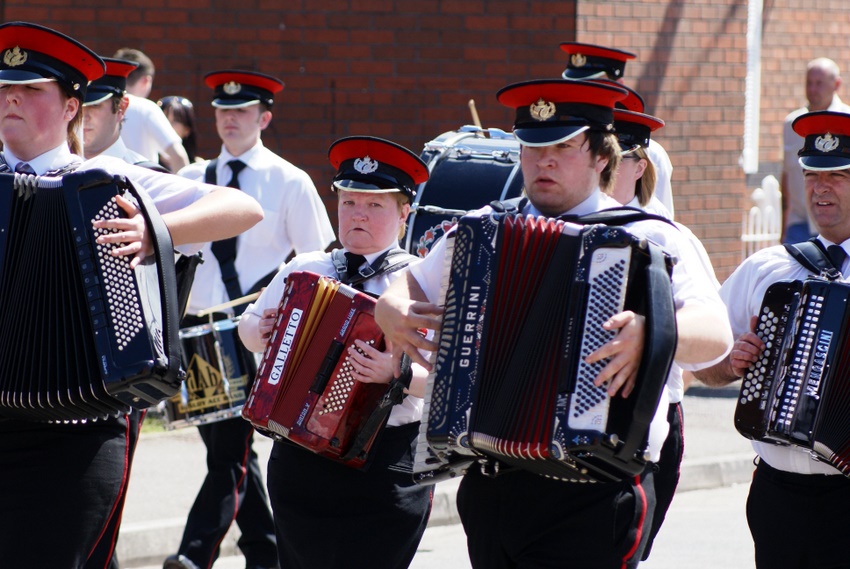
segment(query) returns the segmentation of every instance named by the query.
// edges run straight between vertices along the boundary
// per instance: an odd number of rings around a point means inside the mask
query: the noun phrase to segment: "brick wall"
[[[277,97],[274,121],[264,136],[265,144],[310,173],[333,214],[335,205],[327,189],[332,173],[326,158],[327,147],[335,138],[352,134],[369,134],[390,138],[415,150],[441,133],[472,122],[466,101],[474,98],[483,126],[510,129],[511,114],[495,102],[495,92],[506,84],[527,79],[558,76],[566,60],[557,44],[574,39],[633,51],[639,56],[626,69],[626,83],[644,95],[649,111],[668,123],[656,136],[672,157],[676,215],[702,238],[722,280],[740,261],[741,219],[751,188],[739,164],[743,143],[747,8],[746,0],[582,0],[560,1],[475,0],[302,0],[283,3],[271,0],[129,0],[121,2],[90,0],[85,9],[73,8],[74,0],[8,0],[2,5],[4,21],[25,20],[43,23],[75,37],[105,56],[123,45],[143,49],[158,67],[152,98],[178,93],[195,101],[200,116],[200,155],[210,157],[219,151],[208,92],[201,79],[207,71],[234,67],[260,71],[283,78],[287,88]],[[803,69],[807,60],[820,55],[832,56],[842,67],[850,64],[841,58],[850,11],[843,0],[818,0],[818,11],[801,11],[793,0],[764,2],[760,159],[763,173],[777,172],[781,148],[781,121],[786,113],[804,102]]]

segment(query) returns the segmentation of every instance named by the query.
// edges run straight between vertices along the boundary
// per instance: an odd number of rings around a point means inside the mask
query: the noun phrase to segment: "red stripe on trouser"
[[[88,553],[88,557],[91,557],[97,547],[105,537],[105,533],[122,500],[121,499],[128,481],[130,440],[131,434],[131,426],[129,417],[125,417],[125,444],[124,465],[121,483],[111,510],[105,521],[100,533],[92,548]],[[106,558],[107,562],[107,567],[112,555],[112,548],[114,548],[116,537],[114,534],[108,537],[112,543],[109,554]],[[115,530],[117,533],[119,525],[117,523]]]
[[[622,566],[625,569],[629,560],[633,558],[640,543],[643,532],[643,528],[647,513],[647,501],[645,493],[641,483],[641,476],[635,476],[634,481],[636,497],[639,502],[634,507],[641,509],[637,523],[634,542],[629,550],[624,556]]]
[[[243,456],[241,467],[241,475],[234,489],[234,505],[233,514],[231,518],[230,525],[232,525],[236,518],[240,506],[239,501],[239,489],[242,485],[247,475],[247,465],[249,458],[251,446],[250,441],[253,434],[253,430],[249,430],[245,440],[245,453]],[[219,551],[220,546],[226,535],[226,533],[221,537],[213,550],[215,552]],[[213,558],[209,560],[206,566],[206,569],[211,569],[212,566],[215,560],[215,553],[213,553]]]

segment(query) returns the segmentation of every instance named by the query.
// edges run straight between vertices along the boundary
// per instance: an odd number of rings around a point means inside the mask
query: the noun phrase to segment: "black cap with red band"
[[[613,132],[613,110],[616,103],[626,97],[627,91],[618,86],[588,81],[564,80],[535,80],[510,85],[497,92],[497,100],[504,105],[515,109],[514,135],[525,146],[545,146],[565,141],[587,130]]]
[[[792,124],[793,130],[805,139],[803,147],[798,153],[800,164],[804,170],[823,171],[845,170],[850,168],[850,114],[831,111],[818,111],[804,114],[796,118]]]
[[[624,76],[626,61],[637,58],[635,54],[621,50],[590,44],[574,42],[564,42],[560,44],[560,49],[570,55],[566,68],[561,77],[567,79],[581,79],[604,78],[603,75],[610,79],[620,79]]]
[[[11,22],[0,25],[0,84],[27,84],[51,81],[55,81],[76,97],[84,99],[88,83],[102,76],[105,71],[105,64],[98,55],[77,41],[54,30],[40,25],[24,22]]]
[[[224,70],[208,73],[204,78],[205,84],[215,91],[212,106],[220,108],[238,108],[245,107],[262,102],[270,107],[273,103],[273,95],[284,89],[284,82],[274,77],[253,71],[231,70]]]
[[[624,154],[633,151],[638,147],[648,147],[652,132],[664,126],[665,122],[656,117],[642,113],[619,109],[614,109],[614,125],[619,143]]]
[[[139,63],[131,61],[104,57],[103,60],[106,65],[106,71],[103,76],[91,82],[88,86],[84,101],[84,106],[97,104],[106,100],[111,97],[122,97],[126,90],[126,84],[128,75],[139,66]]]
[[[337,140],[329,148],[328,154],[330,162],[338,171],[332,182],[334,189],[347,191],[388,193],[393,192],[401,192],[411,200],[415,197],[417,186],[428,180],[429,174],[428,168],[424,161],[411,151],[393,142],[376,137],[364,136],[352,136]]]

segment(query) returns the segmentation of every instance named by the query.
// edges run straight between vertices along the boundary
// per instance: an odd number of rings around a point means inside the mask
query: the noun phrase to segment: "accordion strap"
[[[387,251],[376,259],[368,268],[364,268],[360,274],[350,275],[347,272],[347,265],[345,255],[342,249],[334,249],[331,253],[331,260],[334,266],[336,273],[336,279],[351,286],[357,285],[373,277],[388,273],[394,272],[403,268],[417,258],[400,248],[395,248]]]
[[[400,364],[401,370],[401,376],[390,381],[389,387],[377,406],[363,424],[357,434],[348,452],[342,458],[343,462],[352,460],[362,453],[364,448],[378,431],[382,429],[388,420],[392,407],[400,403],[405,398],[404,390],[409,387],[412,377],[411,361],[408,355],[403,353]]]
[[[116,182],[118,186],[127,190],[139,201],[141,212],[151,232],[151,238],[158,265],[158,276],[163,314],[163,342],[166,352],[168,369],[180,369],[182,364],[182,350],[179,338],[179,300],[175,294],[178,289],[177,284],[172,241],[167,227],[147,193],[138,191],[126,178],[116,176]]]
[[[823,244],[816,238],[795,244],[784,244],[786,251],[803,266],[815,274],[822,276],[831,281],[833,281],[841,278],[841,273],[839,269],[834,266],[823,247]]]
[[[646,268],[646,302],[645,319],[646,323],[644,345],[638,376],[641,382],[637,387],[636,399],[630,433],[648,433],[649,426],[657,410],[664,383],[666,383],[673,357],[672,353],[665,346],[675,345],[678,339],[671,283],[664,253],[657,245],[649,244],[650,263]],[[615,455],[625,462],[630,460],[644,443],[644,436],[630,436],[626,437],[622,447]]]

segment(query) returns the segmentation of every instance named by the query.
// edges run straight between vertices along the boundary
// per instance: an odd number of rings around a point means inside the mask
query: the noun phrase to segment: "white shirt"
[[[138,164],[149,160],[146,157],[132,150],[130,150],[120,137],[111,145],[99,154],[99,156],[111,156],[122,160],[130,164]]]
[[[716,308],[718,313],[722,313],[724,307],[714,287],[705,279],[702,267],[691,252],[691,245],[681,232],[669,224],[661,221],[644,221],[624,226],[635,236],[648,238],[678,260],[673,269],[672,282],[675,309],[690,303],[706,304]],[[649,445],[651,460],[657,461],[669,428],[666,418],[671,389],[682,389],[681,369],[692,371],[712,366],[723,358],[726,354],[713,360],[696,364],[677,363],[671,370],[667,385],[650,428]],[[433,303],[438,301],[446,252],[445,239],[440,239],[425,258],[414,262],[409,269],[425,293],[429,301]],[[609,208],[621,206],[618,202],[597,190],[583,202],[566,213],[582,215]],[[530,203],[522,213],[530,215],[541,215]],[[487,206],[472,215],[484,215],[492,210]]]
[[[669,212],[669,219],[673,220],[674,210],[671,179],[673,167],[670,158],[666,151],[659,143],[651,138],[649,144],[646,149],[647,155],[655,168],[656,172],[656,182],[653,196],[659,200]]]
[[[223,147],[219,156],[216,170],[218,183],[223,186],[230,181],[232,174],[228,161],[237,158],[247,165],[238,176],[241,189],[260,203],[265,213],[264,220],[237,237],[237,255],[235,265],[241,289],[244,295],[263,277],[278,270],[293,251],[297,254],[324,249],[334,241],[335,235],[322,200],[308,174],[267,149],[259,140],[256,145],[240,156],[234,157]],[[208,243],[202,249],[204,262],[197,267],[188,310],[192,314],[230,300],[222,280],[220,266]],[[182,168],[177,174],[191,180],[203,180],[209,160]]]
[[[331,253],[319,251],[302,254],[294,258],[281,269],[256,301],[247,307],[245,314],[252,314],[261,318],[265,309],[277,308],[283,296],[287,276],[294,271],[307,271],[336,278],[336,270],[332,260]],[[399,405],[393,406],[387,426],[398,426],[421,420],[424,399],[408,395]],[[384,291],[403,271],[388,272],[363,281],[364,291],[378,295]],[[393,246],[389,246],[385,249],[371,254],[365,255],[367,262],[371,264],[383,253]]]
[[[689,260],[698,260],[704,274],[698,278],[705,279],[715,290],[719,290],[720,285],[707,252],[701,242],[688,227],[678,222],[673,222],[691,245],[691,249],[683,248],[682,250]],[[674,360],[668,380],[668,386],[670,403],[681,403],[684,393],[684,386],[682,374],[682,370]],[[636,196],[626,205],[640,209],[672,220],[666,208],[653,196],[647,206],[641,206]],[[692,263],[693,271],[697,270],[696,265]]]
[[[62,168],[74,162],[82,162],[77,171],[103,169],[111,174],[125,176],[137,190],[147,192],[159,213],[169,213],[186,207],[215,189],[214,186],[194,182],[169,174],[161,173],[142,167],[133,165],[113,156],[101,155],[85,161],[70,152],[65,142],[59,146],[27,162],[38,175]],[[3,153],[5,159],[12,170],[21,161],[7,148]],[[177,248],[181,253],[192,254],[200,249],[201,244],[188,244]]]
[[[799,164],[798,151],[804,146],[804,139],[793,131],[792,124],[795,119],[809,111],[807,107],[802,107],[793,111],[786,116],[783,126],[783,172],[786,176],[786,187],[781,188],[787,200],[788,213],[787,222],[789,226],[808,222],[811,234],[818,232],[809,219],[805,193],[805,186],[802,168]],[[835,94],[831,103],[827,110],[846,113],[850,113],[850,106],[847,105]]]
[[[720,294],[726,304],[734,337],[737,338],[750,330],[750,318],[760,313],[765,292],[770,285],[781,280],[804,280],[812,274],[790,255],[783,246],[773,246],[759,251],[747,258],[730,276],[721,287]],[[840,472],[826,463],[814,460],[807,450],[797,447],[776,445],[753,441],[753,447],[760,457],[773,467],[780,470],[805,474],[840,474]],[[850,240],[840,244],[845,251],[850,251]],[[827,246],[834,244],[821,237],[818,237]],[[846,260],[841,270],[845,275],[848,264]],[[842,277],[842,282],[848,282],[848,277]]]
[[[161,108],[153,101],[127,93],[130,102],[126,111],[120,134],[121,138],[128,148],[143,155],[147,159],[153,162],[158,162],[159,154],[175,144],[182,144],[182,139],[172,126]]]

